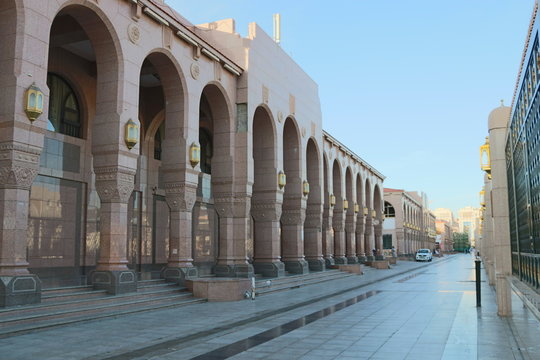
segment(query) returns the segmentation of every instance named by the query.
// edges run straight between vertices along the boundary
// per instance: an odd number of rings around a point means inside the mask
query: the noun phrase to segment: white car
[[[416,258],[415,256],[416,261],[432,261],[432,253],[430,249],[419,249],[416,253]]]

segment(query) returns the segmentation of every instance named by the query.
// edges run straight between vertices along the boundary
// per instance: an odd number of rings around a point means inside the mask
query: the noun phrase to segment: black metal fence
[[[512,263],[513,273],[520,278],[521,281],[525,282],[538,291],[540,288],[540,254],[522,253],[512,252]]]

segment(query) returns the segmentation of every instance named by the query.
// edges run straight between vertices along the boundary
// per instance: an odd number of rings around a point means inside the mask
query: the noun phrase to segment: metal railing
[[[513,273],[519,277],[521,281],[525,282],[538,291],[540,290],[540,254],[524,253],[512,252],[512,265]]]

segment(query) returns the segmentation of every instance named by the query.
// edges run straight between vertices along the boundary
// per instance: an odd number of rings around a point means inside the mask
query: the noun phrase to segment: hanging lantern
[[[126,145],[130,150],[138,143],[139,139],[139,126],[131,119],[130,119],[126,122],[125,127],[125,141]]]
[[[42,92],[39,87],[37,87],[34,82],[25,92],[25,104],[24,109],[28,119],[32,122],[38,118],[43,112],[44,102],[44,96]]]
[[[482,191],[479,192],[479,200],[481,207],[485,207],[486,206],[485,199],[485,191],[483,188]]]
[[[345,199],[343,201],[343,208],[345,211],[348,210],[348,205],[349,207],[348,201],[349,200]]]
[[[384,215],[386,214],[382,214],[381,217],[382,220],[384,220],[386,216]]]
[[[489,139],[487,136],[485,142],[480,148],[480,160],[481,170],[485,171],[488,175],[488,178],[491,179],[491,171],[490,152],[490,148]]]
[[[355,202],[354,207],[354,211],[355,213],[359,213],[360,209],[359,204]]]
[[[330,205],[331,206],[333,207],[336,203],[336,199],[334,195],[332,193],[329,197]]]
[[[278,185],[280,189],[283,189],[285,187],[286,183],[286,174],[282,171],[281,170],[278,174]]]
[[[302,186],[303,191],[303,195],[306,196],[309,194],[310,190],[309,182],[305,180],[304,179]]]
[[[200,157],[201,155],[200,146],[196,143],[195,142],[191,144],[189,151],[189,159],[192,166],[193,167],[200,163]]]
[[[364,207],[363,210],[363,215],[366,216],[368,215],[369,211],[367,207]]]
[[[376,211],[374,210],[371,211],[371,216],[372,218],[376,218]]]

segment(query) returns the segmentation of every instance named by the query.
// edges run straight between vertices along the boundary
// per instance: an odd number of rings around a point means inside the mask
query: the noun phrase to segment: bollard
[[[481,267],[481,261],[478,257],[475,260],[475,264],[476,284],[476,305],[477,307],[481,307],[481,287],[480,289],[481,281],[481,275],[480,271]]]

